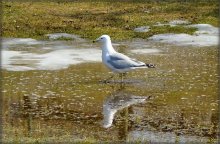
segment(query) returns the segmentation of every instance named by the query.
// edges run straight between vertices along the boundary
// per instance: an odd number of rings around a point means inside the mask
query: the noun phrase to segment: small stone
[[[142,27],[138,27],[133,30],[136,32],[147,32],[151,29],[150,28],[149,26],[140,26]]]
[[[170,21],[169,24],[172,25],[183,25],[190,24],[190,22],[189,21],[181,20],[172,20],[174,21]]]

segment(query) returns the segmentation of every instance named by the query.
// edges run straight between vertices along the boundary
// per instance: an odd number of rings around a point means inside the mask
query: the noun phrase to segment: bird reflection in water
[[[108,128],[111,127],[116,113],[119,111],[122,111],[122,115],[124,115],[125,119],[126,122],[128,118],[128,108],[133,105],[146,102],[144,101],[150,98],[148,97],[150,96],[137,96],[125,91],[125,85],[121,84],[120,83],[120,88],[115,91],[106,97],[106,98],[103,104],[103,116],[104,114],[103,126],[104,128]]]

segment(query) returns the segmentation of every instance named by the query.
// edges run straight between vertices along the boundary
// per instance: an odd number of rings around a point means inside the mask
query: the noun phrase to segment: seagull
[[[103,35],[101,36],[92,42],[99,42],[101,43],[102,53],[102,61],[104,65],[112,71],[116,73],[119,73],[121,78],[121,82],[123,79],[123,75],[125,75],[125,73],[131,70],[132,70],[140,68],[155,68],[155,65],[153,64],[147,64],[143,62],[139,61],[135,59],[130,58],[127,56],[123,54],[116,51],[115,50],[112,45],[110,36],[106,35]]]

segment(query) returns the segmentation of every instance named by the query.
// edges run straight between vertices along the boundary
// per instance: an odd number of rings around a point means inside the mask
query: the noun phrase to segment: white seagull
[[[110,37],[107,35],[103,35],[101,36],[92,42],[99,42],[103,45],[101,45],[102,51],[102,61],[108,68],[114,72],[119,73],[122,79],[123,74],[124,74],[129,71],[134,69],[141,68],[153,68],[156,66],[152,64],[147,64],[143,62],[139,61],[135,59],[130,58],[122,53],[116,52],[112,45]]]

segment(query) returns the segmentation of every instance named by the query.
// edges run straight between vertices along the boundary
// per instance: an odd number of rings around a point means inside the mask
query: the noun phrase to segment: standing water
[[[3,72],[3,129],[3,142],[71,142],[84,141],[95,142],[99,141],[156,142],[213,142],[217,139],[218,111],[218,98],[217,94],[218,86],[217,59],[218,53],[217,46],[180,45],[176,45],[172,43],[166,44],[159,41],[135,39],[131,41],[126,41],[114,43],[113,46],[119,51],[124,53],[129,56],[148,63],[152,63],[156,64],[156,69],[142,69],[129,72],[123,82],[116,76],[108,83],[101,82],[110,76],[109,70],[105,68],[101,62],[101,51],[99,46],[85,40],[61,41],[41,41],[30,39],[7,38],[3,40],[2,62]]]

